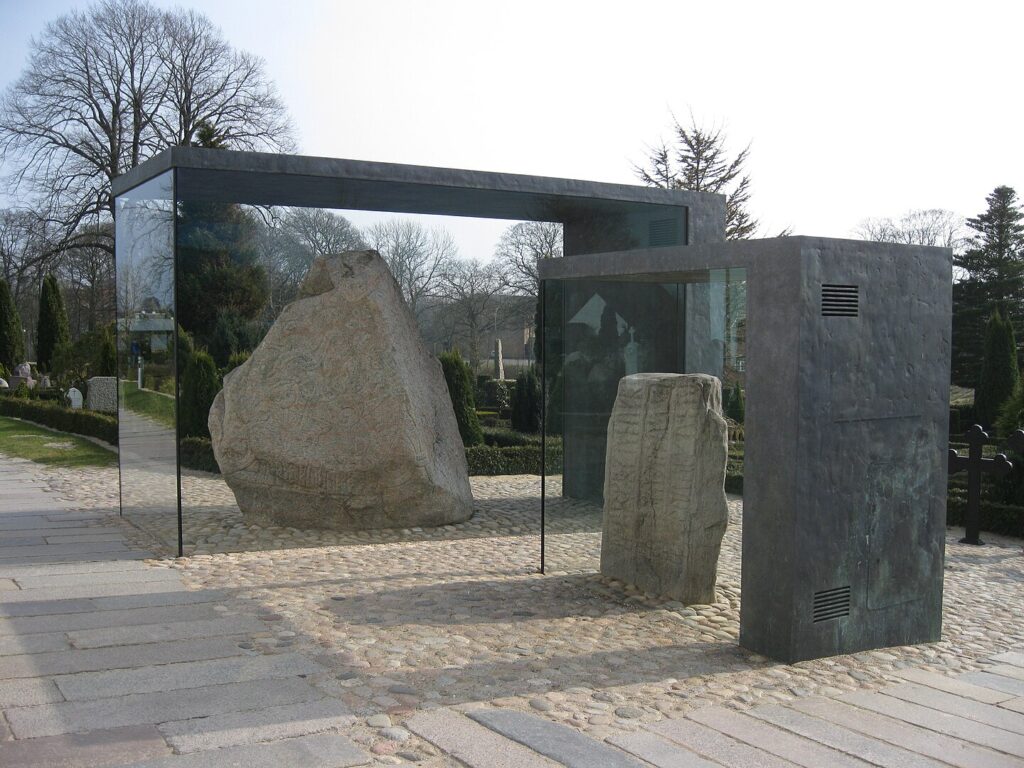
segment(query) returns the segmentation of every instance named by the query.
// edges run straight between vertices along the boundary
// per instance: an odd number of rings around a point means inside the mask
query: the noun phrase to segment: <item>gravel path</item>
[[[539,552],[539,485],[536,476],[473,478],[478,513],[468,523],[436,529],[340,534],[246,525],[220,477],[190,472],[184,478],[187,557],[158,563],[179,570],[191,589],[229,588],[252,615],[276,617],[280,631],[256,641],[266,654],[304,650],[334,672],[331,689],[359,717],[385,715],[396,724],[420,707],[441,705],[467,709],[482,702],[538,714],[603,738],[720,703],[739,708],[874,688],[898,679],[896,673],[909,667],[956,673],[984,668],[989,656],[1024,645],[1024,559],[1020,541],[988,535],[983,549],[957,544],[961,531],[948,531],[943,639],[939,643],[881,650],[784,666],[738,648],[741,498],[730,498],[731,524],[723,546],[716,603],[685,608],[595,574],[600,539],[598,510],[587,504],[559,501],[549,509],[548,575],[536,574]],[[116,507],[116,471],[94,470],[45,475],[55,491],[85,507]],[[142,527],[159,536],[170,536],[174,520],[148,520]]]

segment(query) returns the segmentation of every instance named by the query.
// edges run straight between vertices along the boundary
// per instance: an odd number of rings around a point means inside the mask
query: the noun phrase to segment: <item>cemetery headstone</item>
[[[72,386],[67,392],[67,396],[71,409],[81,409],[83,406],[83,396],[80,390]]]
[[[89,410],[107,413],[117,413],[117,381],[116,377],[93,377],[88,380],[86,407]]]
[[[500,381],[504,379],[503,354],[501,338],[496,338],[494,344],[494,350],[493,354],[494,358],[494,378]]]
[[[37,382],[32,378],[30,365],[26,362],[16,366],[10,380],[9,385],[10,389],[16,389],[21,383],[25,383],[29,389],[33,389]]]

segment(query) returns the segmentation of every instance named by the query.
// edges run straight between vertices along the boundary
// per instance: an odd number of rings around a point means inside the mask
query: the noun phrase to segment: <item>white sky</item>
[[[984,198],[996,185],[1009,184],[1024,195],[1024,81],[1019,72],[1024,9],[1011,2],[706,3],[676,2],[470,2],[282,0],[185,0],[158,5],[191,5],[206,13],[236,46],[262,56],[291,111],[304,154],[636,183],[631,163],[642,160],[645,145],[668,133],[670,112],[725,126],[734,150],[752,141],[753,211],[768,236],[789,225],[798,234],[847,237],[865,216],[898,215],[912,208],[940,207],[973,216],[984,209]],[[0,86],[7,86],[23,69],[30,36],[77,3],[70,0],[0,0]],[[466,256],[489,257],[504,223],[446,220]],[[360,226],[370,219],[353,215]]]

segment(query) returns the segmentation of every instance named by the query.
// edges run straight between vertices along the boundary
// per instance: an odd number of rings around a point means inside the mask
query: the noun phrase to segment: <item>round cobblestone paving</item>
[[[382,758],[418,749],[428,756],[431,749],[402,728],[403,718],[418,708],[440,706],[470,707],[482,702],[534,712],[600,736],[711,704],[727,702],[742,709],[755,703],[880,686],[899,668],[914,666],[959,671],[978,667],[980,659],[1024,642],[1024,558],[1020,541],[987,534],[985,548],[957,544],[962,531],[948,530],[943,635],[939,643],[881,650],[788,665],[776,663],[738,647],[740,552],[742,499],[730,496],[730,525],[723,544],[715,603],[683,606],[597,575],[601,511],[593,505],[557,499],[557,483],[549,484],[548,574],[539,575],[539,478],[532,476],[472,478],[477,513],[467,523],[436,528],[335,534],[246,524],[230,492],[218,476],[187,472],[183,478],[186,558],[154,562],[179,569],[192,589],[229,589],[241,608],[263,618],[273,630],[253,637],[252,646],[267,654],[299,650],[316,657],[328,670],[315,683],[344,700],[363,718],[361,739]],[[117,509],[116,470],[64,470],[45,474],[56,491],[83,507]],[[137,540],[176,541],[175,520],[166,514],[134,517]]]

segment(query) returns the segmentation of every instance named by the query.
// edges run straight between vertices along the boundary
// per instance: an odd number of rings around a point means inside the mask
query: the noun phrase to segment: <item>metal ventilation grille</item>
[[[823,316],[833,316],[856,317],[859,312],[859,286],[851,285],[823,284],[821,288],[821,312]]]
[[[649,246],[654,247],[674,245],[678,243],[679,231],[679,223],[677,219],[673,218],[654,220],[649,222]]]
[[[817,592],[813,595],[813,622],[817,623],[850,615],[850,586],[836,588]]]

